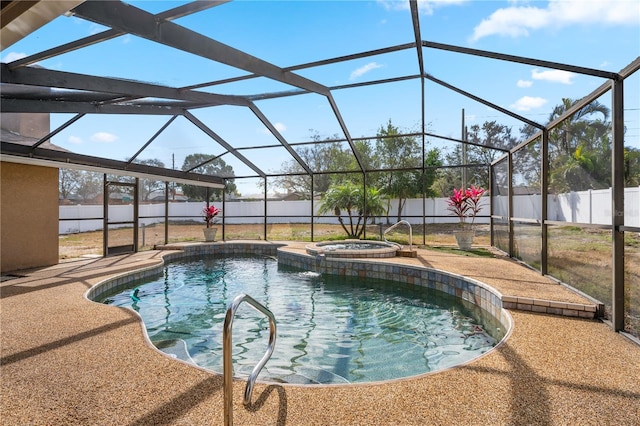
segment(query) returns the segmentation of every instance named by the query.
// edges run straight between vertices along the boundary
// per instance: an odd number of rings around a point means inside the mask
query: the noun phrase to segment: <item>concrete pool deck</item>
[[[515,327],[506,342],[488,354],[465,365],[433,374],[383,383],[342,386],[302,386],[256,383],[251,408],[242,406],[245,381],[234,382],[234,422],[238,425],[519,425],[593,424],[640,425],[640,347],[596,320],[561,316],[511,309]],[[223,393],[221,376],[184,364],[158,352],[146,340],[140,319],[131,311],[90,302],[82,296],[92,286],[112,276],[158,264],[166,251],[150,251],[127,255],[70,262],[36,270],[18,272],[22,276],[0,283],[1,368],[0,425],[223,425]],[[506,297],[545,300],[569,304],[591,304],[587,300],[560,285],[507,258],[476,258],[419,249],[417,258],[400,257],[378,260],[441,269],[473,278],[494,287]],[[291,250],[304,250],[305,243],[288,243]]]

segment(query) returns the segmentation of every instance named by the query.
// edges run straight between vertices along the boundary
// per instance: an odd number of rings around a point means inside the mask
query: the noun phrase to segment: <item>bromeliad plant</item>
[[[451,195],[447,202],[448,206],[447,210],[459,218],[460,223],[460,227],[464,230],[470,229],[474,222],[477,214],[479,213],[482,207],[480,205],[480,200],[486,191],[484,188],[477,188],[472,185],[472,186],[466,189],[460,188],[461,189],[454,188],[452,197]],[[468,219],[472,219],[470,223],[467,222]]]
[[[203,209],[203,213],[204,219],[208,228],[213,224],[217,222],[218,218],[218,214],[221,213],[221,209],[218,208],[212,205],[210,206],[205,206]]]

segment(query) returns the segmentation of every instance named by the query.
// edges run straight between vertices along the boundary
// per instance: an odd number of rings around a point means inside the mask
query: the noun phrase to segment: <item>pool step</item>
[[[399,249],[396,253],[397,256],[403,257],[407,257],[416,258],[417,256],[417,250],[401,249]]]

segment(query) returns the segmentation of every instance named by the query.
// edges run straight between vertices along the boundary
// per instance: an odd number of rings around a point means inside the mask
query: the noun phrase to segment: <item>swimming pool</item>
[[[247,293],[269,308],[275,315],[278,325],[278,337],[274,354],[259,376],[259,380],[306,384],[320,383],[325,384],[369,382],[412,376],[449,367],[475,358],[493,347],[504,336],[499,327],[490,328],[476,321],[478,311],[457,298],[439,291],[413,287],[390,281],[322,275],[285,266],[270,257],[239,257],[235,256],[169,263],[164,267],[162,276],[145,283],[137,282],[127,289],[102,298],[103,303],[133,308],[143,317],[150,339],[160,349],[171,355],[217,372],[222,372],[222,325],[228,303],[238,294]],[[242,305],[235,316],[233,335],[233,361],[236,375],[246,377],[265,351],[269,331],[268,320],[247,305]]]

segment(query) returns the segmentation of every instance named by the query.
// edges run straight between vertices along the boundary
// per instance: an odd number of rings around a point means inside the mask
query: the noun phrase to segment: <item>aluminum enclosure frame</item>
[[[339,106],[332,95],[336,91],[413,79],[420,79],[421,118],[422,166],[418,169],[424,174],[425,137],[431,136],[466,144],[465,140],[425,132],[425,83],[429,81],[507,115],[539,130],[534,136],[507,151],[509,170],[509,255],[513,256],[513,210],[512,178],[513,174],[512,155],[536,139],[541,137],[541,233],[542,249],[540,273],[548,274],[547,198],[548,192],[548,152],[549,132],[568,117],[610,90],[612,98],[613,149],[612,154],[612,225],[613,299],[612,326],[618,331],[624,328],[624,231],[640,232],[624,225],[623,135],[624,131],[624,80],[640,70],[640,57],[617,73],[554,62],[455,46],[422,40],[417,0],[410,0],[410,8],[414,39],[409,43],[283,68],[176,24],[175,19],[226,3],[226,1],[194,1],[154,15],[120,1],[2,2],[3,50],[50,19],[65,13],[106,26],[108,30],[0,66],[0,108],[3,113],[75,113],[75,117],[30,146],[2,140],[1,151],[3,161],[83,169],[221,188],[229,178],[137,164],[135,160],[156,137],[177,117],[185,118],[223,148],[256,174],[233,177],[260,178],[266,180],[279,174],[265,172],[242,154],[243,148],[235,147],[192,114],[199,108],[227,105],[246,108],[259,119],[311,180],[322,172],[315,171],[292,149],[296,145],[285,138],[257,105],[256,101],[312,93],[320,95],[329,107],[345,137],[338,140],[348,144],[357,164],[357,169],[338,173],[362,173],[365,189],[367,173],[377,171],[366,168],[356,146]],[[424,68],[424,51],[430,49],[564,71],[603,79],[604,83],[551,123],[544,125],[528,119],[426,72]],[[248,75],[176,88],[145,82],[49,70],[32,66],[36,62],[120,36],[130,34],[236,68]],[[88,114],[124,114],[167,115],[168,121],[126,161],[95,157],[45,148],[43,144],[66,127],[84,118]],[[296,71],[387,53],[415,50],[419,74],[393,77],[389,79],[329,87],[299,75]],[[290,90],[244,96],[218,94],[197,90],[262,76],[289,86]],[[28,29],[5,39],[5,31],[20,26]],[[265,193],[265,236],[268,218]],[[64,94],[53,93],[52,89],[64,89]],[[33,19],[39,10],[47,12]]]

